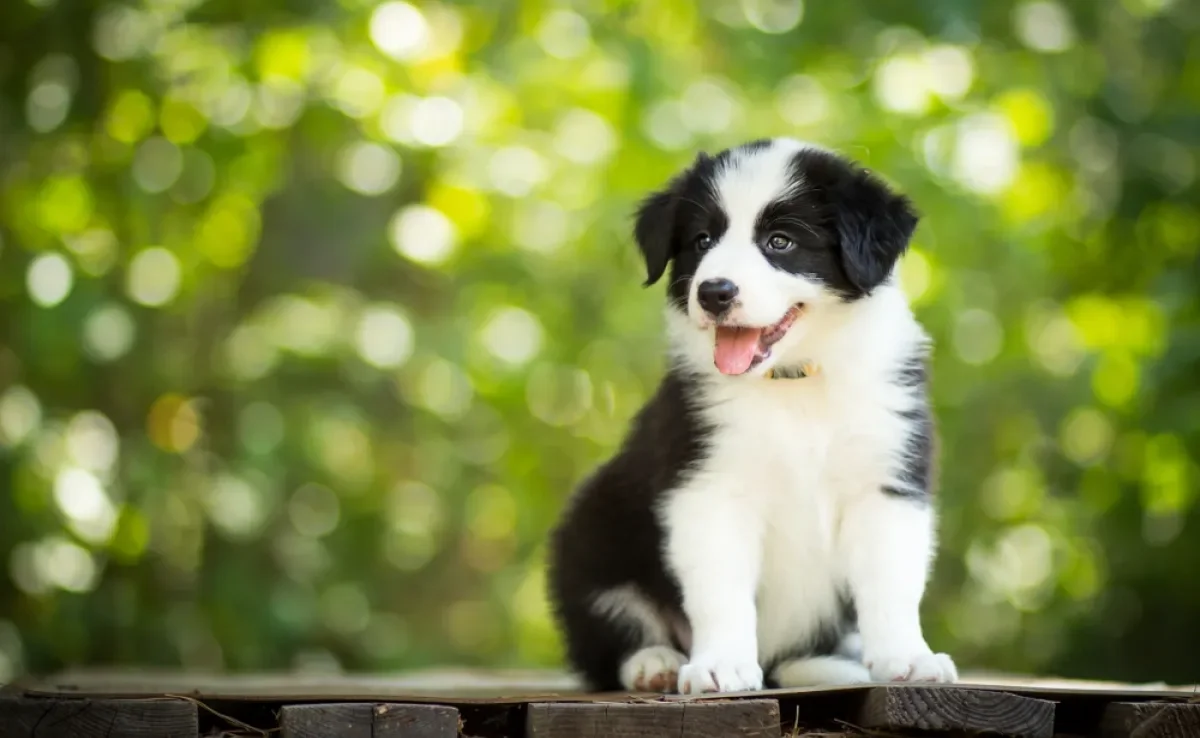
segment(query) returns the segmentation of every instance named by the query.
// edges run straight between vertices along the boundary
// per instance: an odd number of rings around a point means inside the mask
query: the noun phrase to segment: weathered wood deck
[[[0,689],[0,738],[33,738],[251,736],[293,738],[455,738],[460,735],[481,738],[681,737],[686,738],[809,736],[815,738],[994,735],[1016,738],[1200,738],[1200,692],[1199,688],[974,676],[955,686],[883,685],[823,689],[781,690],[691,698],[628,694],[584,694],[569,679],[554,673],[444,671],[392,676],[212,676],[169,673],[88,671],[22,681]]]

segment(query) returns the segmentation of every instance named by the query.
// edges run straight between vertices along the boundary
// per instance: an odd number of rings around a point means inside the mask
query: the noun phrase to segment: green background
[[[399,669],[437,664],[556,665],[561,653],[543,601],[544,537],[570,488],[611,451],[661,373],[661,286],[646,291],[630,231],[633,204],[696,154],[770,134],[814,140],[856,157],[911,194],[924,216],[902,274],[919,316],[935,338],[934,385],[943,438],[941,553],[924,609],[929,641],[966,667],[1136,680],[1195,680],[1200,643],[1196,488],[1200,485],[1200,321],[1196,155],[1200,129],[1200,8],[1188,0],[844,2],[781,0],[425,3],[293,0],[6,0],[0,6],[0,622],[0,677],[76,664],[182,665],[191,668]]]

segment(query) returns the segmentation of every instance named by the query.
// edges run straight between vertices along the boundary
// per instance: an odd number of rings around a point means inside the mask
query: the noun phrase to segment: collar
[[[820,373],[820,365],[814,361],[809,360],[803,362],[797,366],[791,367],[774,367],[766,373],[765,377],[769,379],[798,379],[815,376]]]

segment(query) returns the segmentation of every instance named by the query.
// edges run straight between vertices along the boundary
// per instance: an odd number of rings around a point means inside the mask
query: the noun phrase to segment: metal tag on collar
[[[766,376],[771,379],[796,379],[810,377],[819,373],[819,365],[812,361],[806,361],[795,367],[774,367],[768,372]]]

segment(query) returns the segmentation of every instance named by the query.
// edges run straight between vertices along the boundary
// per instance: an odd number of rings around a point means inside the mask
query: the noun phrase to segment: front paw
[[[891,655],[875,658],[866,663],[873,681],[882,682],[926,682],[949,683],[957,681],[958,677],[957,670],[953,661],[947,654],[925,651],[906,655]]]
[[[680,694],[691,695],[718,692],[738,692],[760,690],[763,685],[763,670],[756,660],[738,659],[699,656],[694,658],[680,669],[678,677],[678,685]]]

